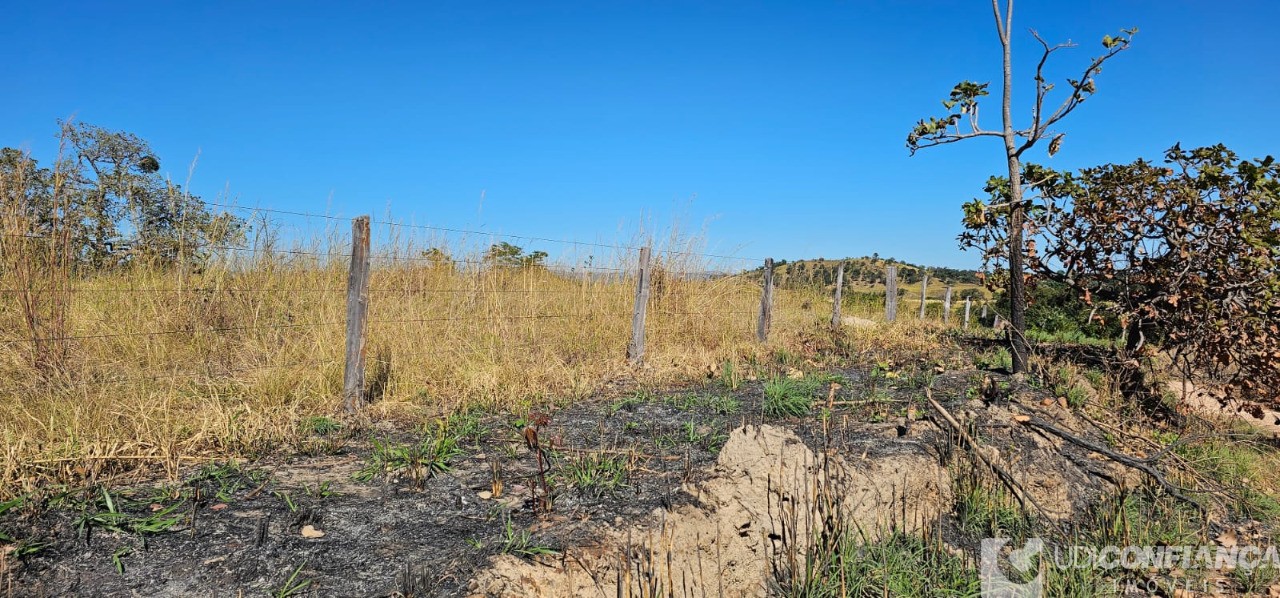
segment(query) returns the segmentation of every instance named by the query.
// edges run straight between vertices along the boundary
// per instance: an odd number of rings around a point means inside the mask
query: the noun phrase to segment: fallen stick
[[[1176,442],[1169,444],[1150,457],[1143,459],[1139,459],[1122,454],[1083,438],[1076,436],[1038,418],[1029,418],[1021,423],[1050,433],[1062,439],[1128,467],[1143,472],[1154,480],[1173,497],[1193,505],[1204,515],[1205,509],[1199,502],[1183,494],[1184,489],[1169,482],[1159,470],[1152,465],[1180,443]]]
[[[1039,512],[1047,517],[1047,513],[1015,480],[1012,475],[991,460],[979,449],[980,445],[970,436],[948,410],[933,398],[931,388],[926,386],[925,392],[926,399],[932,408],[938,412],[941,416],[969,448],[969,452],[976,457],[985,465],[993,471],[1001,482],[1017,499],[1025,512],[1030,511],[1027,507],[1028,502]]]
[[[255,497],[264,490],[267,485],[272,481],[272,476],[268,475],[266,479],[256,488],[245,496],[244,499],[247,500],[251,499]]]

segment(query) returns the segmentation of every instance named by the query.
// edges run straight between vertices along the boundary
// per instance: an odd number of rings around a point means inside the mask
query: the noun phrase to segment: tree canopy
[[[1027,163],[1022,175],[1034,193],[1021,206],[1028,215],[1027,238],[1022,247],[1023,258],[1034,278],[1054,280],[1069,285],[1088,303],[1117,320],[1127,330],[1127,348],[1133,351],[1156,339],[1189,374],[1212,377],[1228,384],[1239,396],[1275,399],[1280,383],[1280,170],[1273,157],[1244,161],[1223,145],[1186,150],[1175,144],[1159,164],[1140,159],[1128,164],[1111,164],[1064,173]],[[966,203],[961,245],[981,250],[987,264],[1001,271],[1008,262],[1007,221],[1012,209],[1007,178],[992,176],[985,190],[990,197]]]
[[[55,239],[66,244],[71,265],[81,269],[104,269],[140,262],[163,266],[181,263],[197,263],[207,258],[215,247],[238,243],[244,236],[244,220],[227,213],[214,213],[204,202],[161,174],[161,163],[146,141],[128,132],[113,131],[87,123],[61,123],[62,153],[49,168],[28,154],[15,148],[0,148],[0,197],[5,233],[32,239]]]
[[[526,268],[531,267],[541,267],[545,265],[545,260],[549,255],[543,251],[533,251],[526,254],[523,248],[507,242],[500,242],[490,246],[486,251],[483,259],[485,263],[502,267]]]

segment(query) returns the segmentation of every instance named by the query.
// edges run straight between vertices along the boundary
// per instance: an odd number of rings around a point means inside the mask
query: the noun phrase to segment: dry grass
[[[27,180],[7,175],[0,182],[0,300],[0,474],[0,498],[59,483],[90,483],[144,468],[160,468],[173,477],[186,462],[259,454],[302,445],[301,421],[340,414],[349,238],[343,221],[326,217],[326,228],[288,229],[253,212],[247,248],[192,248],[213,254],[198,267],[151,267],[135,259],[128,267],[100,273],[77,272],[68,233],[58,224],[35,239]],[[819,291],[776,291],[771,342],[762,346],[753,339],[761,284],[754,275],[705,275],[706,270],[745,271],[757,263],[702,255],[701,235],[686,235],[675,225],[657,245],[644,365],[626,365],[636,281],[635,246],[654,240],[650,235],[619,246],[567,247],[553,267],[502,267],[483,259],[494,236],[414,239],[419,227],[383,222],[375,226],[367,349],[371,404],[348,423],[365,424],[371,419],[421,421],[476,406],[517,411],[590,395],[610,386],[675,384],[703,378],[728,362],[740,373],[784,355],[814,356],[840,339],[861,347],[901,345],[925,350],[936,338],[929,326],[913,322],[833,336],[827,327],[831,300]],[[869,303],[844,313],[879,320],[881,309]],[[55,206],[64,192],[60,177],[54,185]]]
[[[7,296],[0,306],[0,324],[14,342],[0,343],[0,483],[6,496],[49,482],[88,482],[150,463],[174,473],[186,462],[216,457],[256,454],[289,444],[303,418],[339,413],[345,327],[345,262],[312,256],[338,244],[313,245],[298,253],[258,254],[252,262],[225,258],[197,273],[141,268],[72,280],[62,335],[76,339],[55,343],[67,352],[57,369],[37,368],[22,324],[23,308]],[[589,395],[606,383],[671,384],[698,378],[726,361],[745,363],[769,352],[753,340],[760,288],[755,276],[691,277],[679,274],[699,269],[692,259],[672,254],[656,273],[647,329],[648,345],[644,367],[631,369],[624,361],[635,292],[634,268],[621,259],[594,262],[592,274],[480,265],[476,256],[442,265],[405,257],[422,255],[403,247],[396,253],[374,257],[368,333],[368,371],[375,400],[365,412],[369,418],[423,419],[472,405],[517,410]],[[820,329],[829,311],[802,308],[803,296],[778,292],[771,346],[796,346],[806,331]],[[0,276],[0,287],[9,288],[21,281]]]

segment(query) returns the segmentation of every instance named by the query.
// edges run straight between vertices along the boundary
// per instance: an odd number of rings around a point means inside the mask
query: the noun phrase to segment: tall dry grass
[[[320,233],[318,242],[284,244],[278,232],[259,226],[248,247],[218,252],[201,268],[135,266],[104,273],[44,272],[62,280],[61,293],[50,294],[39,269],[6,267],[0,274],[0,433],[0,496],[28,490],[44,483],[95,480],[151,463],[175,474],[185,463],[209,458],[262,453],[287,444],[307,416],[339,414],[342,379],[348,243],[336,228]],[[766,350],[753,339],[760,294],[758,275],[706,276],[707,259],[696,254],[697,239],[668,239],[658,253],[648,317],[646,360],[640,369],[625,364],[636,284],[635,253],[625,246],[548,267],[512,268],[486,263],[475,243],[459,243],[429,259],[419,243],[390,235],[375,250],[367,340],[371,402],[364,414],[372,418],[426,419],[470,406],[523,410],[548,402],[588,396],[609,383],[669,384],[701,377],[724,361],[741,361]],[[784,292],[775,294],[774,343],[784,345],[825,319],[819,310],[801,308],[802,298]],[[61,302],[57,330],[29,327],[22,297]],[[31,359],[34,343],[54,343],[65,352],[55,369]],[[20,263],[43,244],[38,239],[5,245],[7,264]]]
[[[65,222],[36,222],[29,202],[34,195],[20,168],[0,176],[0,484],[0,498],[54,483],[84,483],[147,467],[161,467],[172,476],[191,461],[260,454],[293,445],[302,436],[299,424],[314,416],[340,417],[349,239],[345,220],[321,216],[320,226],[288,227],[260,211],[248,210],[249,233],[242,247],[180,247],[180,256],[206,255],[203,261],[156,266],[137,256],[124,267],[95,272],[77,269]],[[687,234],[674,224],[660,237],[643,233],[616,245],[593,243],[563,247],[548,267],[505,267],[485,259],[485,250],[498,240],[541,241],[408,225],[387,220],[375,223],[367,346],[370,402],[354,423],[371,419],[424,420],[475,406],[518,411],[588,396],[606,387],[675,384],[703,378],[724,364],[766,363],[779,352],[802,356],[830,343],[830,297],[815,289],[774,291],[773,329],[767,346],[754,341],[761,282],[754,261],[704,254],[705,233]],[[656,245],[644,364],[635,368],[625,362],[637,281],[637,245]],[[927,345],[934,340],[928,329],[904,323],[892,327],[846,331],[841,338],[857,347]],[[54,172],[53,204],[57,214],[70,214],[62,175]],[[845,314],[881,320],[882,305],[846,305]]]

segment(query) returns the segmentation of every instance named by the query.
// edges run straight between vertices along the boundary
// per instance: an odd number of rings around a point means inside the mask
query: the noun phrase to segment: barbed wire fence
[[[486,314],[424,313],[412,318],[388,309],[388,315],[370,317],[370,306],[393,304],[408,296],[463,296],[478,304],[477,295],[505,296],[512,304],[536,295],[578,295],[593,291],[571,288],[493,288],[480,284],[433,286],[420,279],[383,277],[400,284],[371,284],[379,271],[438,267],[467,268],[474,274],[501,266],[492,259],[443,256],[391,243],[380,253],[371,252],[371,228],[374,224],[386,231],[407,230],[527,242],[552,243],[573,247],[643,254],[634,264],[595,264],[593,259],[568,264],[561,262],[546,265],[545,271],[563,279],[620,286],[633,285],[639,300],[628,315],[638,322],[626,347],[618,347],[618,353],[636,364],[644,360],[646,318],[704,315],[690,307],[649,310],[651,288],[665,279],[741,281],[745,267],[730,270],[725,264],[747,265],[753,259],[674,248],[589,242],[402,223],[362,216],[350,220],[334,215],[206,202],[210,207],[352,224],[351,251],[318,250],[278,247],[276,239],[244,246],[209,244],[190,249],[212,252],[211,260],[246,269],[265,262],[297,260],[326,271],[346,265],[346,285],[336,284],[333,276],[321,277],[326,283],[312,286],[230,285],[159,278],[154,285],[105,288],[74,284],[58,290],[65,298],[99,295],[108,303],[121,303],[140,296],[161,304],[195,298],[209,303],[216,297],[232,298],[263,295],[342,297],[345,304],[343,317],[320,319],[289,318],[282,322],[227,323],[187,322],[169,326],[150,324],[131,330],[138,322],[120,323],[114,330],[73,332],[68,328],[49,334],[32,322],[26,334],[0,335],[0,347],[9,351],[96,342],[103,343],[149,342],[159,337],[185,336],[197,343],[218,336],[324,328],[343,330],[346,341],[340,357],[226,367],[204,366],[202,374],[211,379],[259,370],[342,366],[342,402],[352,412],[366,402],[369,334],[389,325],[417,325],[426,328],[438,323],[464,321],[480,325],[507,322],[581,319],[590,315],[575,307],[591,308],[582,302],[565,302],[560,311],[536,311],[537,302],[525,301],[529,309]],[[155,381],[178,381],[195,373],[195,363],[158,364],[144,376],[120,376],[111,362],[70,376],[54,371],[0,388],[0,393],[17,394],[58,386],[60,390]],[[36,284],[18,288],[0,288],[0,295],[10,306],[42,300],[38,295],[53,291]],[[3,231],[2,235],[25,242],[62,242],[53,236]],[[702,271],[672,267],[681,257],[721,267]],[[754,312],[740,309],[735,311],[717,310],[722,315],[747,316]],[[756,315],[765,318],[772,305],[764,305]]]
[[[191,322],[169,327],[76,334],[40,334],[38,325],[29,325],[30,336],[0,338],[0,347],[44,347],[94,341],[109,343],[184,335],[196,343],[228,335],[322,328],[341,331],[343,351],[331,357],[246,365],[202,364],[201,374],[213,384],[220,378],[261,370],[341,368],[341,393],[345,410],[354,412],[370,400],[369,368],[371,336],[394,325],[415,325],[428,338],[432,325],[455,322],[495,326],[517,321],[588,320],[597,308],[586,295],[600,292],[600,282],[616,294],[629,287],[633,293],[629,313],[610,314],[630,321],[627,343],[616,348],[619,356],[636,366],[645,360],[651,318],[725,316],[740,317],[757,342],[767,343],[773,320],[775,267],[772,258],[743,257],[676,247],[654,248],[652,242],[613,244],[397,222],[361,216],[355,218],[271,208],[241,206],[208,201],[207,206],[250,213],[251,217],[283,216],[330,222],[330,250],[278,247],[278,238],[257,239],[252,245],[208,244],[191,249],[211,252],[211,259],[239,269],[294,260],[332,274],[345,269],[345,284],[331,275],[312,286],[270,286],[172,283],[118,288],[65,287],[61,292],[74,295],[145,296],[158,303],[191,298],[209,303],[213,297],[239,298],[266,295],[341,298],[341,316],[306,320],[286,313],[286,321],[247,324]],[[486,255],[474,260],[441,252],[437,243],[416,250],[414,240],[401,244],[407,233],[482,238],[492,245],[497,240],[561,245],[575,251],[591,250],[586,260],[545,264],[545,272],[565,280],[585,283],[579,288],[507,288],[482,285],[480,275],[501,265]],[[0,388],[4,394],[34,391],[37,385],[60,384],[69,388],[160,381],[176,382],[196,373],[191,363],[176,364],[145,376],[118,376],[109,363],[74,376],[50,376]],[[653,298],[671,280],[728,281],[721,296],[673,307],[655,306]],[[481,296],[505,298],[485,314],[459,313],[446,302],[439,312],[408,314],[390,308],[408,297],[461,296],[478,306]],[[440,267],[469,269],[470,278],[452,278],[454,285],[435,286],[425,277],[386,277],[386,284],[373,284],[377,274]],[[886,271],[885,320],[895,320],[898,300],[894,266]],[[844,271],[842,262],[834,289],[831,325],[840,326]],[[539,296],[566,295],[579,301],[563,302],[557,311],[539,311]],[[0,288],[0,295],[30,302],[40,288]],[[24,243],[59,239],[24,233],[2,232],[5,237],[20,237]],[[373,232],[383,231],[389,240],[379,253],[373,252]],[[595,251],[615,252],[614,264],[597,264]],[[949,324],[952,310],[949,286],[941,318]],[[920,320],[925,318],[927,280],[922,283]],[[966,297],[963,326],[969,327],[970,300]],[[338,227],[350,223],[350,236],[343,239]],[[350,251],[332,251],[344,241],[350,242]],[[370,316],[371,307],[389,314]],[[745,283],[758,272],[758,283]]]

